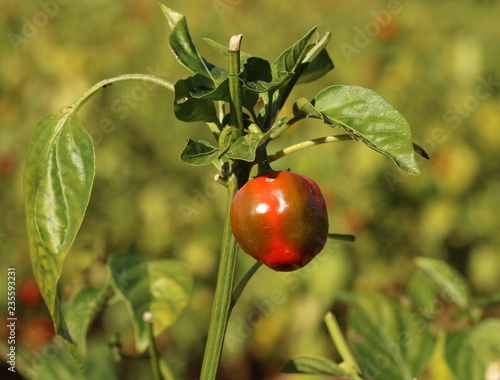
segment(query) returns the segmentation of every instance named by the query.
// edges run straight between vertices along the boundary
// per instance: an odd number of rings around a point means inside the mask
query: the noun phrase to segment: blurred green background
[[[165,4],[186,16],[194,40],[203,57],[223,67],[226,62],[202,40],[205,36],[226,45],[231,35],[243,33],[243,50],[271,61],[315,25],[333,34],[328,48],[336,69],[316,83],[296,88],[290,98],[313,97],[319,90],[335,83],[365,86],[382,94],[409,120],[415,141],[427,150],[432,160],[421,160],[421,176],[406,176],[388,159],[357,143],[327,144],[290,155],[274,164],[274,169],[291,169],[317,180],[329,205],[331,232],[356,234],[355,244],[330,242],[318,258],[302,271],[284,274],[263,268],[255,275],[232,316],[220,379],[292,379],[297,377],[273,375],[286,360],[297,353],[337,357],[321,320],[341,289],[371,289],[399,297],[414,269],[412,259],[419,255],[447,260],[469,279],[475,294],[484,295],[500,290],[500,115],[499,110],[500,58],[499,2],[491,0],[463,1],[311,1],[243,0],[187,1],[173,0]],[[163,89],[133,82],[116,84],[99,93],[82,110],[80,117],[96,144],[97,168],[94,190],[84,224],[65,265],[60,289],[64,299],[83,285],[103,286],[106,276],[104,262],[110,253],[130,249],[145,258],[178,258],[188,265],[196,279],[194,296],[180,320],[158,340],[163,354],[181,379],[195,379],[199,371],[214,285],[225,205],[225,192],[212,181],[216,169],[187,167],[177,158],[187,137],[211,140],[203,124],[185,124],[172,117],[172,94]],[[125,73],[152,73],[174,82],[190,74],[176,62],[167,45],[168,26],[155,0],[22,1],[1,0],[0,43],[0,256],[3,282],[7,267],[16,267],[18,285],[31,277],[24,218],[22,174],[28,142],[36,124],[43,116],[78,99],[85,91],[100,80]],[[48,356],[46,347],[45,306],[19,305],[18,346],[29,353],[20,367],[33,375],[39,370],[35,355]],[[92,357],[108,358],[107,342],[119,331],[125,353],[134,354],[132,327],[124,307],[118,303],[104,310],[90,333]],[[305,139],[331,134],[331,129],[313,121],[303,121],[270,147],[270,152]],[[116,364],[117,379],[147,378],[148,365],[139,361]],[[238,277],[252,265],[252,260],[242,255],[238,265]],[[1,284],[0,314],[6,313],[6,284]]]

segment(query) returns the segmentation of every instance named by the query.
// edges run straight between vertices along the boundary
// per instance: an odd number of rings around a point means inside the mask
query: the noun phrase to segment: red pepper
[[[232,231],[240,247],[248,254],[269,267],[277,271],[291,271],[301,268],[311,261],[324,247],[328,233],[328,215],[325,201],[317,184],[311,179],[303,175],[287,171],[278,171],[259,176],[248,182],[236,193],[231,206],[230,214]]]

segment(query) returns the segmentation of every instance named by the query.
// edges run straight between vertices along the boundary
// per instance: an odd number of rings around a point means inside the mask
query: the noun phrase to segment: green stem
[[[233,235],[231,230],[229,213],[232,200],[238,188],[237,183],[237,179],[233,174],[227,182],[228,186],[228,199],[227,210],[223,234],[223,243],[221,256],[219,265],[217,283],[212,310],[211,318],[201,371],[200,380],[215,380],[222,351],[227,324],[231,307],[231,298],[233,286],[235,268],[237,259],[238,245]]]
[[[314,139],[305,141],[288,147],[276,152],[269,156],[269,161],[272,162],[277,160],[289,154],[297,151],[302,149],[317,145],[328,143],[343,141],[349,141],[353,138],[349,135],[338,135],[336,136],[328,136]]]
[[[240,47],[242,38],[242,34],[231,37],[228,50],[229,78],[230,105],[231,109],[230,115],[233,139],[235,140],[243,134],[243,118],[242,109],[241,90],[238,76],[240,69]]]
[[[352,368],[358,373],[362,373],[359,366],[349,348],[345,339],[344,338],[340,328],[336,319],[332,313],[328,312],[324,318],[327,328],[338,351],[343,361]]]
[[[149,312],[145,312],[143,315],[143,319],[146,324],[149,344],[150,360],[152,368],[154,380],[164,380],[161,373],[160,364],[160,359],[159,354],[154,336],[153,329],[153,320],[154,316]]]
[[[254,264],[248,271],[240,281],[238,285],[235,289],[232,296],[231,305],[231,311],[234,306],[238,300],[247,284],[260,267],[263,264],[259,262],[255,262]]]
[[[332,239],[350,242],[354,242],[355,240],[355,236],[350,234],[343,234],[329,233],[327,237],[330,239]]]
[[[174,92],[174,85],[171,83],[153,75],[145,74],[124,74],[111,78],[103,80],[96,84],[81,96],[72,106],[78,110],[82,106],[96,93],[100,90],[114,83],[122,81],[143,81],[153,83],[166,88]]]

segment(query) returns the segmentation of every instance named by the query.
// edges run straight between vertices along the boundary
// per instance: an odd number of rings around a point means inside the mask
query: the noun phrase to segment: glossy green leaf
[[[111,273],[111,283],[113,287],[123,298],[132,316],[136,339],[136,345],[139,352],[143,352],[148,347],[147,327],[143,319],[143,314],[148,311],[153,314],[153,329],[155,337],[172,325],[186,306],[193,287],[193,280],[189,272],[183,264],[176,260],[163,260],[146,262],[133,254],[125,252],[112,255],[109,260],[109,266]]]
[[[419,175],[419,169],[414,157],[413,146],[410,127],[401,114],[385,99],[374,91],[360,87],[352,86],[331,86],[318,93],[314,99],[314,105],[317,111],[322,113],[326,124],[336,127],[341,127],[356,140],[361,141],[369,147],[389,157],[404,171],[410,174]]]
[[[184,148],[180,155],[180,159],[184,162],[190,165],[197,166],[202,166],[210,164],[214,160],[218,157],[220,153],[220,149],[213,146],[209,143],[204,141],[195,141],[191,139],[188,139]]]
[[[346,379],[357,379],[354,375],[348,372],[336,363],[328,359],[310,355],[301,355],[291,359],[281,368],[280,373],[295,374],[331,375],[332,376],[341,376]]]
[[[194,73],[202,75],[213,79],[209,68],[210,66],[199,54],[191,38],[187,24],[186,18],[181,14],[176,12],[162,4],[159,5],[168,21],[171,31],[169,38],[169,45],[178,61],[185,67]]]
[[[87,356],[87,342],[86,338],[88,329],[91,323],[95,319],[96,315],[104,305],[108,296],[102,297],[108,291],[90,287],[84,287],[77,292],[68,302],[66,308],[67,312],[66,315],[68,323],[68,327],[78,349],[82,356]]]
[[[471,329],[450,333],[446,340],[445,353],[447,364],[457,380],[461,380],[498,378],[498,362],[500,358],[500,319],[489,319],[481,322]],[[487,371],[496,372],[496,376],[486,377]]]
[[[416,265],[426,274],[439,290],[443,299],[454,303],[460,307],[465,308],[469,305],[470,299],[470,289],[468,284],[462,275],[456,270],[444,261],[433,259],[420,257],[415,260]]]
[[[175,115],[180,121],[191,122],[201,121],[218,123],[218,119],[215,107],[213,101],[208,99],[198,98],[193,97],[193,94],[204,95],[214,90],[213,83],[203,75],[197,74],[188,78],[177,81],[174,86],[175,91],[174,100],[174,111]]]
[[[77,119],[75,111],[72,107],[67,107],[43,118],[36,127],[29,148],[24,175],[25,185],[25,204],[32,268],[45,301],[54,321],[56,332],[67,340],[71,341],[62,313],[57,293],[57,284],[61,274],[65,257],[71,247],[82,222],[89,201],[94,175],[94,150],[91,138]]]
[[[428,330],[426,321],[418,315],[411,312],[394,301],[375,293],[373,294],[350,294],[344,298],[351,304],[348,314],[348,338],[360,366],[365,374],[370,378],[382,378],[386,380],[412,380],[418,377],[419,373],[426,365],[432,354],[435,340]]]
[[[228,158],[241,160],[251,162],[255,160],[257,148],[264,143],[270,133],[250,133],[246,135],[239,138],[231,145],[227,151],[224,156]]]

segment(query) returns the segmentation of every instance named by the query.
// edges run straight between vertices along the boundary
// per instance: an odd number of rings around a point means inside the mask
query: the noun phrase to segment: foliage
[[[314,23],[334,30],[328,49],[338,69],[301,88],[309,101],[327,85],[342,82],[377,89],[399,109],[411,123],[416,141],[431,154],[430,167],[421,167],[422,175],[414,179],[392,169],[389,163],[358,145],[317,146],[309,157],[290,155],[279,160],[282,168],[292,167],[316,178],[330,199],[332,227],[357,235],[356,245],[330,244],[319,263],[299,274],[281,277],[260,270],[236,306],[228,332],[238,337],[226,354],[225,367],[233,371],[242,363],[253,364],[242,377],[273,372],[283,359],[304,351],[326,356],[330,348],[316,328],[340,288],[373,289],[398,295],[409,274],[411,258],[417,255],[446,259],[470,282],[470,293],[489,297],[498,287],[497,228],[498,182],[494,175],[498,160],[496,79],[499,75],[494,42],[498,33],[494,19],[497,5],[490,2],[454,4],[406,3],[401,13],[391,15],[385,36],[364,34],[363,27],[376,21],[377,6],[358,3],[326,5],[318,8],[257,2],[227,8],[222,21],[216,12],[188,11],[190,23],[199,34],[223,41],[233,31],[243,31],[245,50],[271,56]],[[188,131],[172,118],[163,96],[150,86],[111,85],[78,113],[95,142],[98,168],[86,218],[65,263],[59,282],[59,294],[64,305],[75,288],[91,285],[98,288],[106,287],[106,255],[127,248],[139,252],[144,259],[177,258],[187,262],[197,281],[191,303],[174,327],[157,339],[170,339],[161,349],[178,373],[186,376],[197,367],[184,358],[199,358],[213,285],[219,240],[223,201],[209,180],[217,169],[184,169],[174,161],[182,140],[197,133],[196,140],[210,142],[213,136],[195,125]],[[120,72],[154,71],[165,77],[184,76],[157,41],[164,41],[165,29],[154,4],[119,4],[91,2],[60,7],[59,13],[13,54],[11,45],[2,45],[4,67],[0,89],[1,149],[0,190],[2,260],[19,268],[20,278],[30,276],[22,212],[22,172],[28,135],[41,115],[71,102],[91,81]],[[123,350],[131,352],[132,327],[113,298],[89,329],[91,337],[108,341],[113,331],[122,331]],[[418,311],[428,317],[440,315],[440,325],[456,326],[435,303],[432,282],[412,280],[407,292],[420,298]],[[268,146],[277,150],[329,130],[316,120],[303,120]],[[41,7],[25,3],[6,9],[3,31],[21,34],[24,26]],[[283,291],[283,302],[261,312],[263,319],[242,334],[240,320],[261,311],[258,304]],[[422,378],[451,378],[447,371],[435,375],[436,368],[442,368],[439,354],[434,356]],[[20,308],[26,326],[34,314],[47,314],[44,308]],[[144,372],[143,362],[132,361],[121,378]],[[34,347],[29,326],[19,340],[21,346]],[[220,62],[217,55],[201,45],[199,51],[212,62]],[[465,34],[456,33],[472,20],[482,20]],[[250,262],[242,256],[237,275],[242,276]],[[428,18],[420,17],[431,5],[434,11]],[[268,352],[285,340],[281,352]],[[125,28],[133,38],[119,38]],[[292,106],[285,106],[284,113],[293,114]],[[347,43],[356,49],[346,54]],[[484,96],[475,98],[477,87]],[[36,367],[31,360],[25,368]],[[298,97],[291,93],[292,105]],[[484,315],[496,315],[494,309]],[[285,125],[286,117],[277,119]]]

